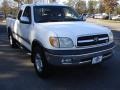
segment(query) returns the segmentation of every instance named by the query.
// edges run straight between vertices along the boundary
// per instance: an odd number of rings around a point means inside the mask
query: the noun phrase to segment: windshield
[[[72,8],[64,6],[34,6],[34,19],[36,23],[47,22],[59,22],[63,21],[61,22],[68,21],[80,21],[79,16],[77,12],[74,12],[76,11],[72,9]]]

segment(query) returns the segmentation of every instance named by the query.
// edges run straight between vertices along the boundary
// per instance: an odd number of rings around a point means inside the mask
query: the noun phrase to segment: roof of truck
[[[31,4],[25,4],[21,5],[21,10],[24,10],[26,6],[32,6],[30,7],[37,6],[67,6],[67,5],[56,3],[42,4],[44,3],[35,3]]]

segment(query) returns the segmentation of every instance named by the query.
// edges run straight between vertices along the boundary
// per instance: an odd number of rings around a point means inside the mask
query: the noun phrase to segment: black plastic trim
[[[105,50],[112,49],[113,48],[115,44],[113,43],[109,44],[104,46],[91,48],[84,49],[74,50],[57,50],[45,49],[46,52],[54,55],[80,55],[84,54],[97,52]]]
[[[14,32],[11,32],[16,35],[23,40],[29,44],[30,44],[30,41],[29,40],[24,38],[18,34]]]

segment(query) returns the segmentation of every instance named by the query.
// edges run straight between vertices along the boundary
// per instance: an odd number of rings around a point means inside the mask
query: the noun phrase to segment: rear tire
[[[10,45],[12,48],[16,48],[17,46],[16,41],[13,37],[12,34],[8,34],[10,35],[8,36]]]
[[[41,47],[37,46],[33,48],[32,57],[34,65],[35,70],[38,76],[42,78],[46,78],[48,73],[47,74],[48,68],[48,67],[46,59],[43,51]]]

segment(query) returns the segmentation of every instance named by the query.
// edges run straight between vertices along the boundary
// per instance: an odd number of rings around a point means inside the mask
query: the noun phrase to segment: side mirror
[[[20,18],[20,22],[26,24],[30,24],[30,21],[28,17],[21,16],[23,17]]]

